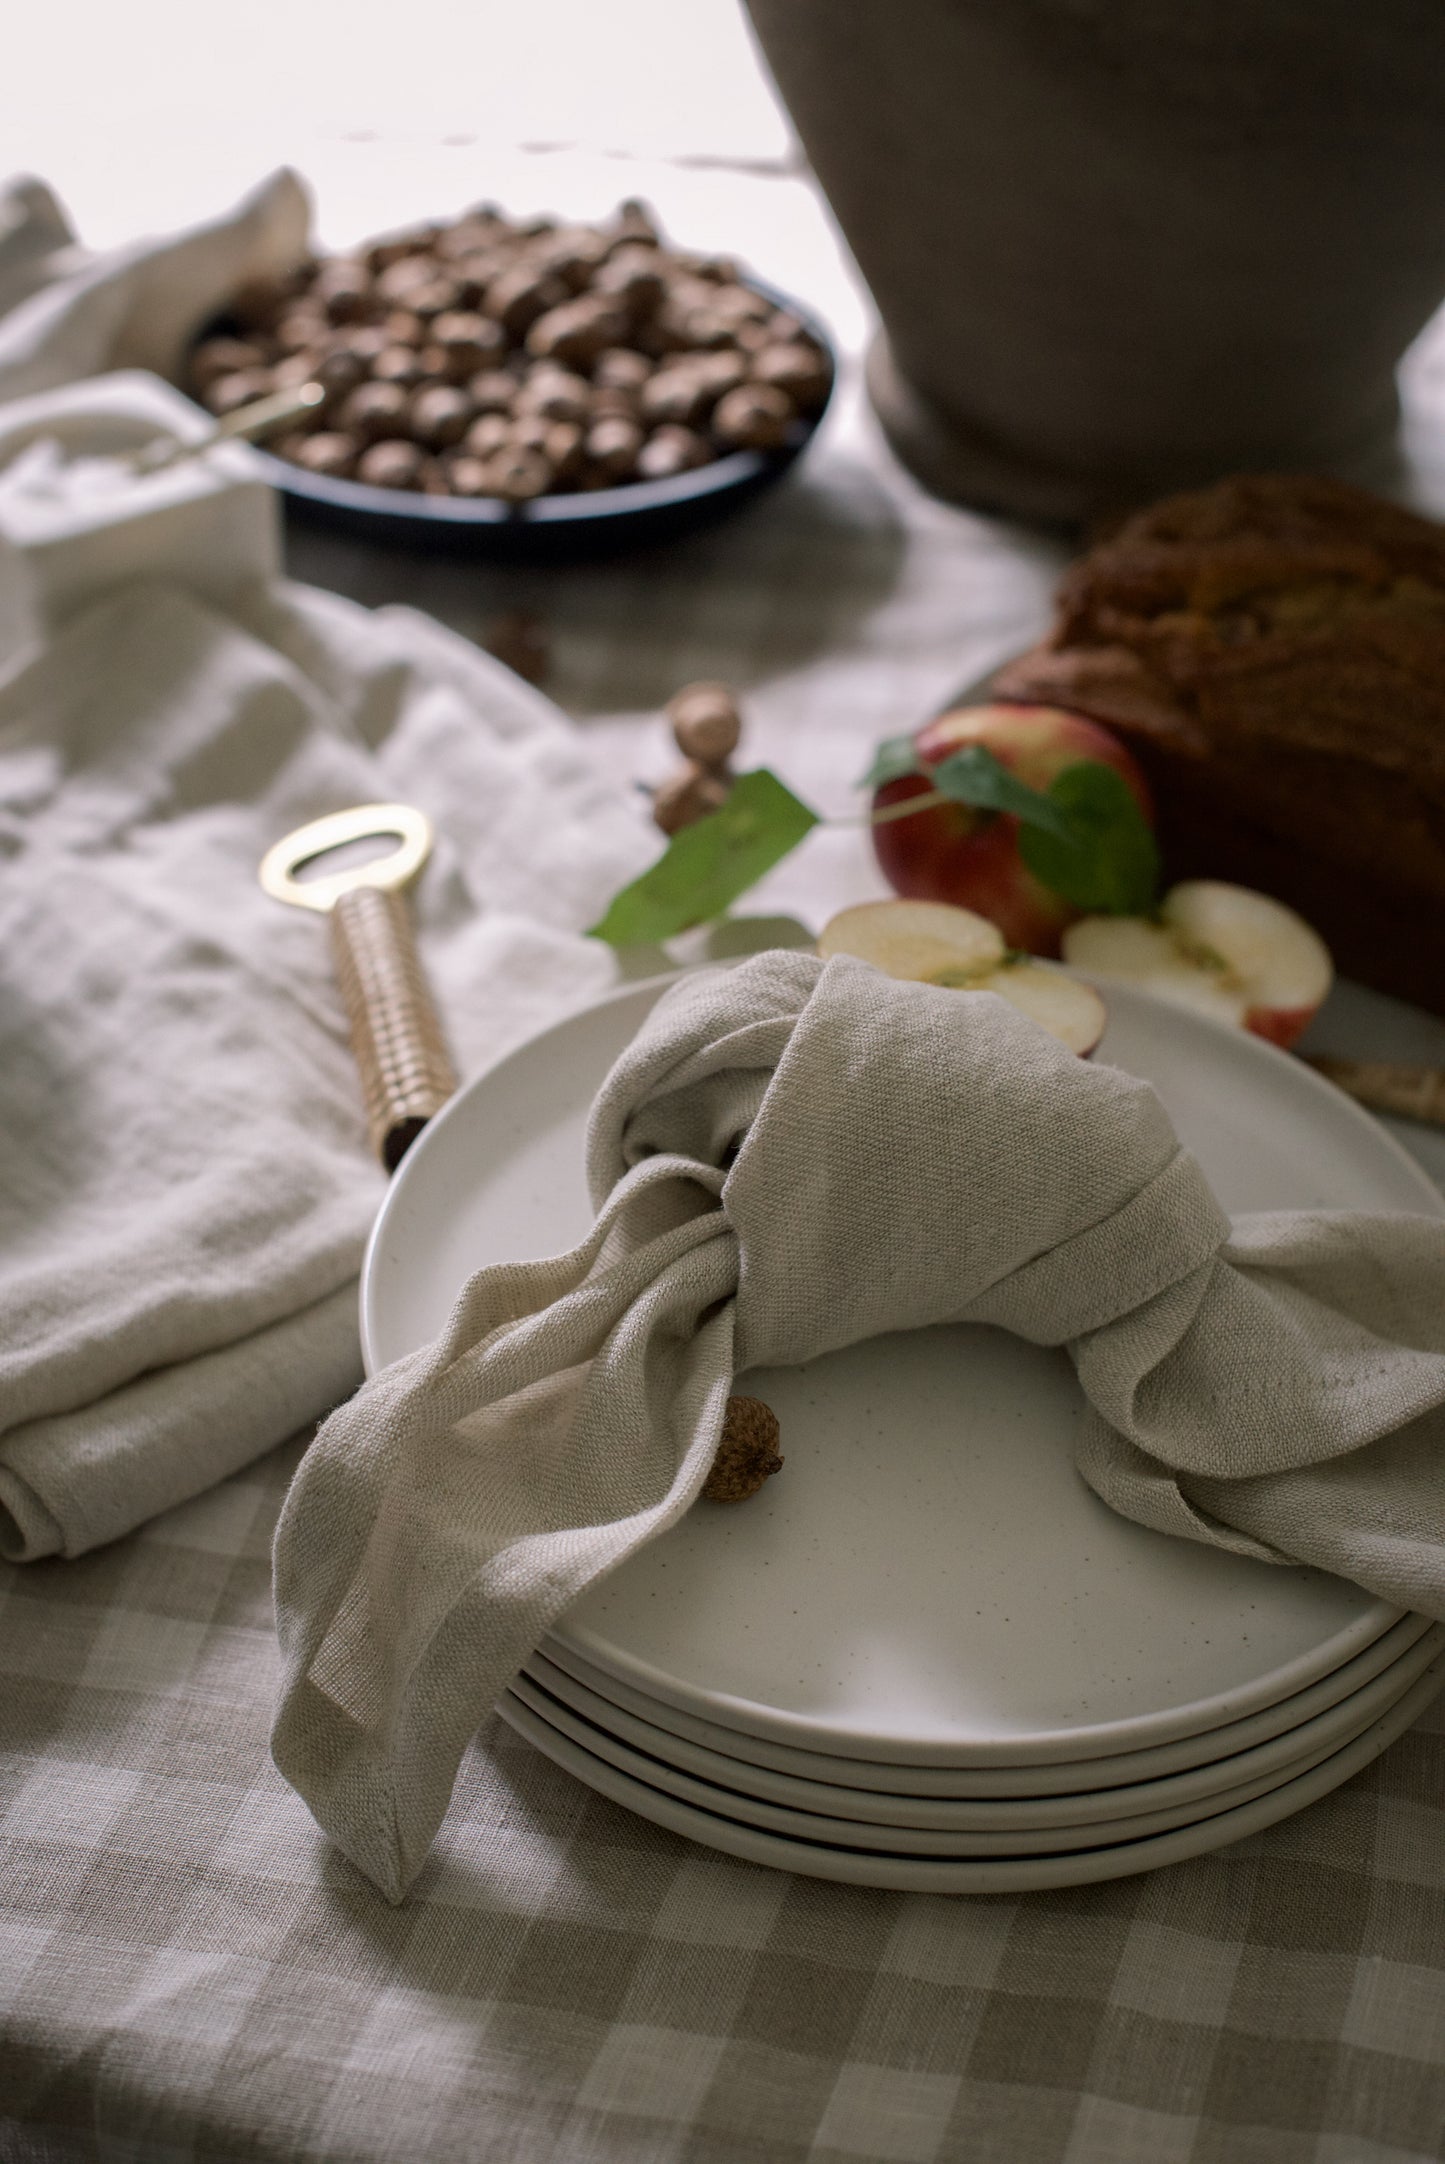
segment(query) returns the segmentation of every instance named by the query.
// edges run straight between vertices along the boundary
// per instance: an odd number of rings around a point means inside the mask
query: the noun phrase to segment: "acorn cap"
[[[722,767],[737,747],[741,733],[741,718],[736,698],[729,685],[701,680],[684,686],[668,700],[666,709],[678,747],[688,757],[708,766]]]

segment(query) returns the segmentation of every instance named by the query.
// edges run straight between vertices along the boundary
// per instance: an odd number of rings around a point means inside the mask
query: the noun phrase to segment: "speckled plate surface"
[[[1271,1567],[1151,1532],[1112,1514],[1077,1478],[1071,1449],[1083,1402],[1067,1358],[992,1330],[961,1326],[880,1338],[806,1365],[742,1379],[778,1410],[787,1468],[745,1509],[701,1506],[575,1604],[555,1638],[609,1676],[723,1728],[814,1752],[918,1766],[1043,1766],[1137,1751],[1233,1723],[1308,1687],[1378,1640],[1399,1612],[1325,1573]],[[592,1094],[659,994],[656,984],[620,992],[532,1041],[459,1094],[406,1158],[375,1228],[362,1283],[363,1338],[369,1364],[377,1366],[434,1337],[464,1279],[481,1264],[553,1253],[578,1241],[589,1223],[581,1140]],[[1302,1065],[1258,1041],[1114,987],[1100,1056],[1152,1081],[1227,1209],[1326,1206],[1442,1212],[1441,1198],[1421,1170],[1374,1121]]]

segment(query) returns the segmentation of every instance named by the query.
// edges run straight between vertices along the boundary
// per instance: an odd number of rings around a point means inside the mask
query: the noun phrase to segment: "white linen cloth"
[[[595,1099],[587,1148],[595,1230],[566,1256],[481,1270],[466,1286],[440,1339],[378,1373],[328,1421],[302,1464],[278,1523],[274,1579],[285,1672],[272,1752],[333,1840],[393,1900],[425,1861],[468,1740],[552,1621],[588,1585],[689,1508],[708,1473],[734,1372],[801,1361],[884,1332],[966,1319],[1069,1350],[1092,1411],[1080,1468],[1107,1503],[1146,1523],[1277,1562],[1311,1562],[1445,1621],[1445,1220],[1289,1211],[1228,1221],[1148,1084],[1076,1057],[997,997],[895,982],[853,960],[775,953],[685,979],[662,999]]]
[[[0,632],[0,1554],[79,1554],[222,1478],[337,1403],[360,1378],[355,1275],[384,1180],[369,1156],[325,927],[261,893],[255,869],[266,847],[306,819],[362,801],[409,800],[433,816],[439,843],[414,895],[422,950],[463,1073],[616,979],[611,952],[578,936],[615,888],[656,854],[649,823],[550,704],[490,658],[410,609],[369,610],[281,579],[276,504],[244,447],[218,449],[144,479],[124,477],[114,455],[167,432],[191,441],[207,418],[154,376],[115,361],[171,366],[180,342],[235,282],[294,257],[305,232],[300,190],[283,174],[225,222],[99,261],[83,258],[38,183],[0,198]]]

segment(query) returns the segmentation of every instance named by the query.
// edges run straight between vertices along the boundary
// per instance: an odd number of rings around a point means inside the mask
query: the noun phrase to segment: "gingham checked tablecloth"
[[[317,2158],[501,2164],[738,2164],[1421,2164],[1439,2157],[1445,2125],[1445,1705],[1342,1790],[1263,1836],[1156,1874],[1058,1894],[971,1899],[873,1892],[791,1877],[708,1853],[592,1794],[495,1721],[468,1754],[445,1831],[408,1904],[393,1910],[326,1844],[265,1753],[276,1660],[270,1613],[269,1534],[297,1450],[289,1448],[109,1550],[5,1574],[3,1585],[6,1912],[0,1961],[0,2155],[10,2164],[92,2157],[135,2164]]]
[[[0,1573],[0,2159],[9,2164],[341,2159],[352,2164],[1080,2164],[1425,2164],[1445,2153],[1445,1704],[1342,1790],[1270,1832],[1165,1872],[1070,1892],[975,1900],[872,1892],[786,1876],[708,1853],[603,1801],[493,1722],[466,1756],[448,1824],[407,1905],[391,1909],[325,1842],[266,1754],[278,1665],[270,1612],[269,1536],[300,1446],[294,1443],[111,1547]],[[658,702],[687,675],[731,675],[750,691],[757,749],[815,801],[843,810],[866,742],[917,717],[1036,624],[1053,563],[1040,545],[924,501],[889,465],[867,425],[845,413],[790,487],[740,523],[644,567],[585,568],[550,580],[419,568],[310,541],[293,550],[293,570],[373,599],[403,591],[474,627],[497,607],[542,602],[554,640],[556,694],[632,772],[662,764]],[[839,833],[775,877],[758,904],[818,917],[866,889],[866,859]],[[1323,1042],[1443,1056],[1434,1024],[1347,990],[1322,1020]]]

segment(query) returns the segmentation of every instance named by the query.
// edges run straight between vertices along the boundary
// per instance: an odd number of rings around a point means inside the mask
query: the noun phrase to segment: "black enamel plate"
[[[351,480],[318,476],[258,448],[268,478],[298,520],[379,544],[436,553],[462,554],[502,563],[527,564],[598,558],[679,538],[721,520],[781,479],[810,441],[827,409],[828,399],[815,415],[798,419],[784,445],[770,452],[740,451],[676,476],[591,492],[560,493],[515,506],[491,498],[467,499],[382,489]],[[831,400],[837,357],[821,323],[791,298],[754,279],[749,285],[776,307],[792,313],[829,360]],[[222,319],[206,324],[199,338],[232,328]]]

